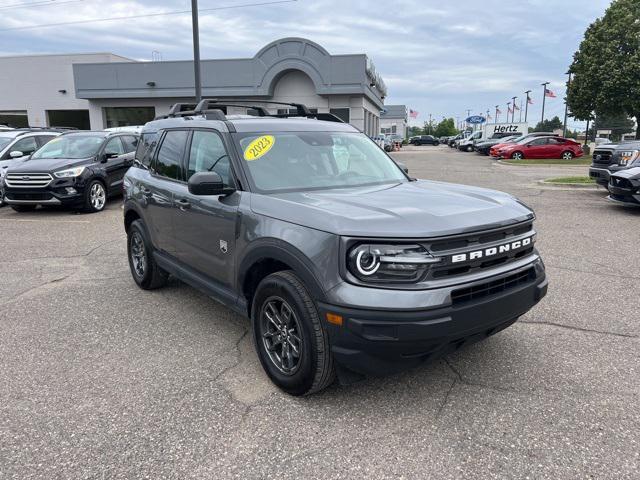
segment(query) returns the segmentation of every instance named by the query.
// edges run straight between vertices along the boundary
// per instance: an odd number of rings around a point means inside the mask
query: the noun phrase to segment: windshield
[[[104,136],[74,135],[55,137],[32,155],[31,159],[50,159],[55,158],[76,159],[87,158],[96,155],[104,140]]]
[[[255,188],[262,192],[288,191],[339,188],[390,183],[406,182],[407,178],[392,160],[373,142],[362,133],[316,132],[283,132],[281,133],[259,134],[253,133],[239,136],[238,140],[245,168]]]

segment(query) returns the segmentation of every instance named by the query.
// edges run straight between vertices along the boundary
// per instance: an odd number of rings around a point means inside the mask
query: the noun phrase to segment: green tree
[[[408,128],[408,135],[409,137],[421,135],[423,134],[423,129],[420,127],[414,126],[412,126]]]
[[[434,136],[439,137],[446,136],[450,136],[457,135],[458,131],[455,126],[454,118],[447,118],[438,123],[434,131]]]
[[[535,132],[553,132],[554,130],[563,129],[563,124],[558,116],[554,116],[552,119],[548,119],[538,123],[533,130]]]
[[[596,117],[595,121],[590,127],[590,138],[594,138],[596,135],[598,130],[611,130],[610,138],[613,140],[619,140],[622,136],[624,134],[633,132],[635,124],[625,113],[618,113],[620,114],[609,115],[603,114]]]
[[[635,117],[638,122],[635,138],[640,139],[640,55],[640,2],[636,0],[614,0],[606,11],[603,17],[593,22],[588,28],[570,67],[573,77],[567,91],[567,103],[574,117],[581,120],[591,120],[595,111],[597,116],[625,114],[629,117]]]

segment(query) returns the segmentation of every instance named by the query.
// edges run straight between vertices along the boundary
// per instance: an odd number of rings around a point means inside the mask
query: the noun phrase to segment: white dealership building
[[[95,129],[142,124],[158,115],[166,113],[173,103],[193,101],[194,93],[193,61],[142,62],[109,53],[34,55],[0,57],[0,123],[15,126],[68,126],[84,129]],[[333,55],[314,42],[301,38],[283,38],[267,45],[250,58],[205,60],[201,61],[203,97],[209,97],[251,100],[257,103],[261,100],[303,103],[317,112],[334,114],[372,136],[380,132],[380,115],[387,92],[385,84],[366,54]],[[283,112],[283,108],[265,105],[273,113]]]

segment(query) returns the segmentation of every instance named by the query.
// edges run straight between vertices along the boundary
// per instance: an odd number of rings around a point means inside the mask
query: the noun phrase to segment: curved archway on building
[[[322,47],[314,42],[301,38],[284,38],[268,44],[259,51],[254,58],[259,64],[262,71],[258,73],[257,84],[263,94],[272,96],[276,85],[282,77],[293,71],[300,71],[310,78],[318,95],[326,94],[330,80],[324,77],[330,72],[331,57],[329,53]]]

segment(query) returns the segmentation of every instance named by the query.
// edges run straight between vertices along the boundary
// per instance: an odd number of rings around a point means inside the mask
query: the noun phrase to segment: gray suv
[[[311,394],[331,385],[336,375],[345,384],[369,375],[384,375],[434,359],[510,326],[546,294],[547,282],[543,263],[535,247],[534,212],[509,194],[480,188],[410,178],[377,144],[353,127],[328,114],[311,113],[304,105],[292,104],[297,113],[270,116],[264,107],[243,105],[254,115],[227,116],[228,103],[205,99],[194,109],[186,111],[177,104],[166,117],[156,119],[143,127],[134,165],[125,176],[124,224],[128,239],[128,256],[133,279],[143,289],[161,288],[170,274],[191,285],[251,320],[256,349],[264,370],[278,387],[293,395]]]

